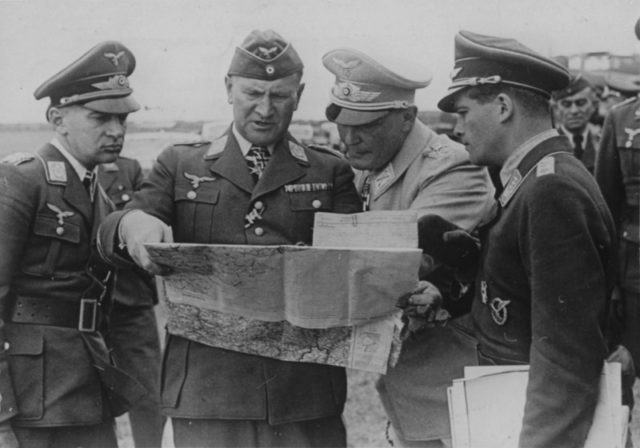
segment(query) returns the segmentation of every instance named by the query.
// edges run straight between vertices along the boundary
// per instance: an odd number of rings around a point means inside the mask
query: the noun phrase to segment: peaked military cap
[[[134,70],[136,62],[134,56],[128,48],[116,41],[106,41],[96,45],[74,62],[50,78],[37,88],[34,94],[36,99],[50,97],[52,106],[61,107],[80,104],[90,109],[106,113],[129,113],[138,110],[140,106],[131,96],[133,90],[130,88],[128,78]]]
[[[238,76],[263,80],[276,80],[302,71],[303,64],[298,54],[291,44],[273,30],[260,31],[255,29],[245,39],[240,46],[236,48],[228,73],[229,76]]]
[[[552,98],[555,100],[559,100],[566,97],[571,96],[582,91],[587,88],[593,88],[592,84],[583,76],[581,74],[577,74],[573,76],[572,75],[569,84],[566,88],[552,92]]]
[[[469,87],[501,83],[530,90],[549,98],[552,91],[564,89],[568,85],[570,77],[568,70],[557,62],[543,56],[523,45],[516,40],[478,34],[462,30],[455,37],[455,64],[451,75],[452,83],[449,87],[447,95],[439,101],[438,107],[445,112],[454,112],[453,106],[456,94]]]
[[[331,103],[326,110],[326,115],[329,120],[344,125],[359,125],[372,122],[386,115],[393,109],[405,109],[414,104],[416,90],[428,86],[432,78],[431,73],[414,64],[405,66],[404,71],[412,70],[412,79],[398,73],[398,67],[391,68],[368,55],[355,49],[342,48],[330,51],[323,56],[322,61],[324,66],[335,75],[335,82],[330,94]]]

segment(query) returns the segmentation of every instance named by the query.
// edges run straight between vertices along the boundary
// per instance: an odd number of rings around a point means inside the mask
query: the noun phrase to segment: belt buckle
[[[98,308],[99,304],[97,299],[92,299],[82,298],[80,301],[80,308],[78,324],[78,330],[82,332],[96,332],[96,325]],[[87,316],[91,320],[87,322]]]

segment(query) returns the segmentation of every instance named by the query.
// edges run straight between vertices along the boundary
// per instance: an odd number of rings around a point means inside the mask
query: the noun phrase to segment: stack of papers
[[[465,378],[455,379],[448,393],[453,448],[517,448],[522,424],[528,379],[528,366],[479,366],[465,368]],[[621,405],[621,368],[619,363],[611,363],[605,362],[601,376],[599,398],[592,425],[584,448],[624,448],[628,431],[629,407]]]

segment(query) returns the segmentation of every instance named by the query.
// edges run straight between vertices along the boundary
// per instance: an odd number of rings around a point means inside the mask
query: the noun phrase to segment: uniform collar
[[[588,123],[581,134],[583,139],[582,140],[584,146],[588,140],[589,135],[590,131],[590,127]],[[573,146],[573,135],[575,135],[573,132],[567,129],[562,125],[560,127],[561,130],[560,133],[566,135],[571,141]]]
[[[243,156],[246,156],[250,149],[254,144],[245,139],[239,132],[236,127],[235,122],[232,126],[232,131],[235,137]],[[270,154],[273,154],[273,149],[274,145],[268,145],[267,148]]]
[[[550,129],[537,134],[526,141],[515,150],[507,159],[503,165],[500,174],[500,179],[503,187],[506,187],[510,179],[525,156],[534,148],[544,141],[553,137],[559,136],[557,129]]]
[[[92,172],[82,165],[65,147],[55,135],[51,141],[51,145],[55,147],[67,160],[71,165],[81,181],[85,178],[86,174]]]

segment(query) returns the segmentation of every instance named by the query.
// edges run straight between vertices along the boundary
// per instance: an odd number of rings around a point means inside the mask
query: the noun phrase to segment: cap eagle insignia
[[[260,54],[257,55],[264,59],[272,59],[280,48],[278,46],[274,46],[270,48],[266,48],[261,46],[256,48],[256,52]]]
[[[333,91],[334,95],[340,98],[355,102],[369,102],[373,100],[379,96],[382,93],[380,92],[365,91],[361,88],[354,84],[349,82],[344,82],[335,84]]]
[[[125,51],[121,51],[117,53],[104,53],[104,57],[105,57],[110,60],[116,66],[118,66],[120,57],[122,57],[125,53]]]

